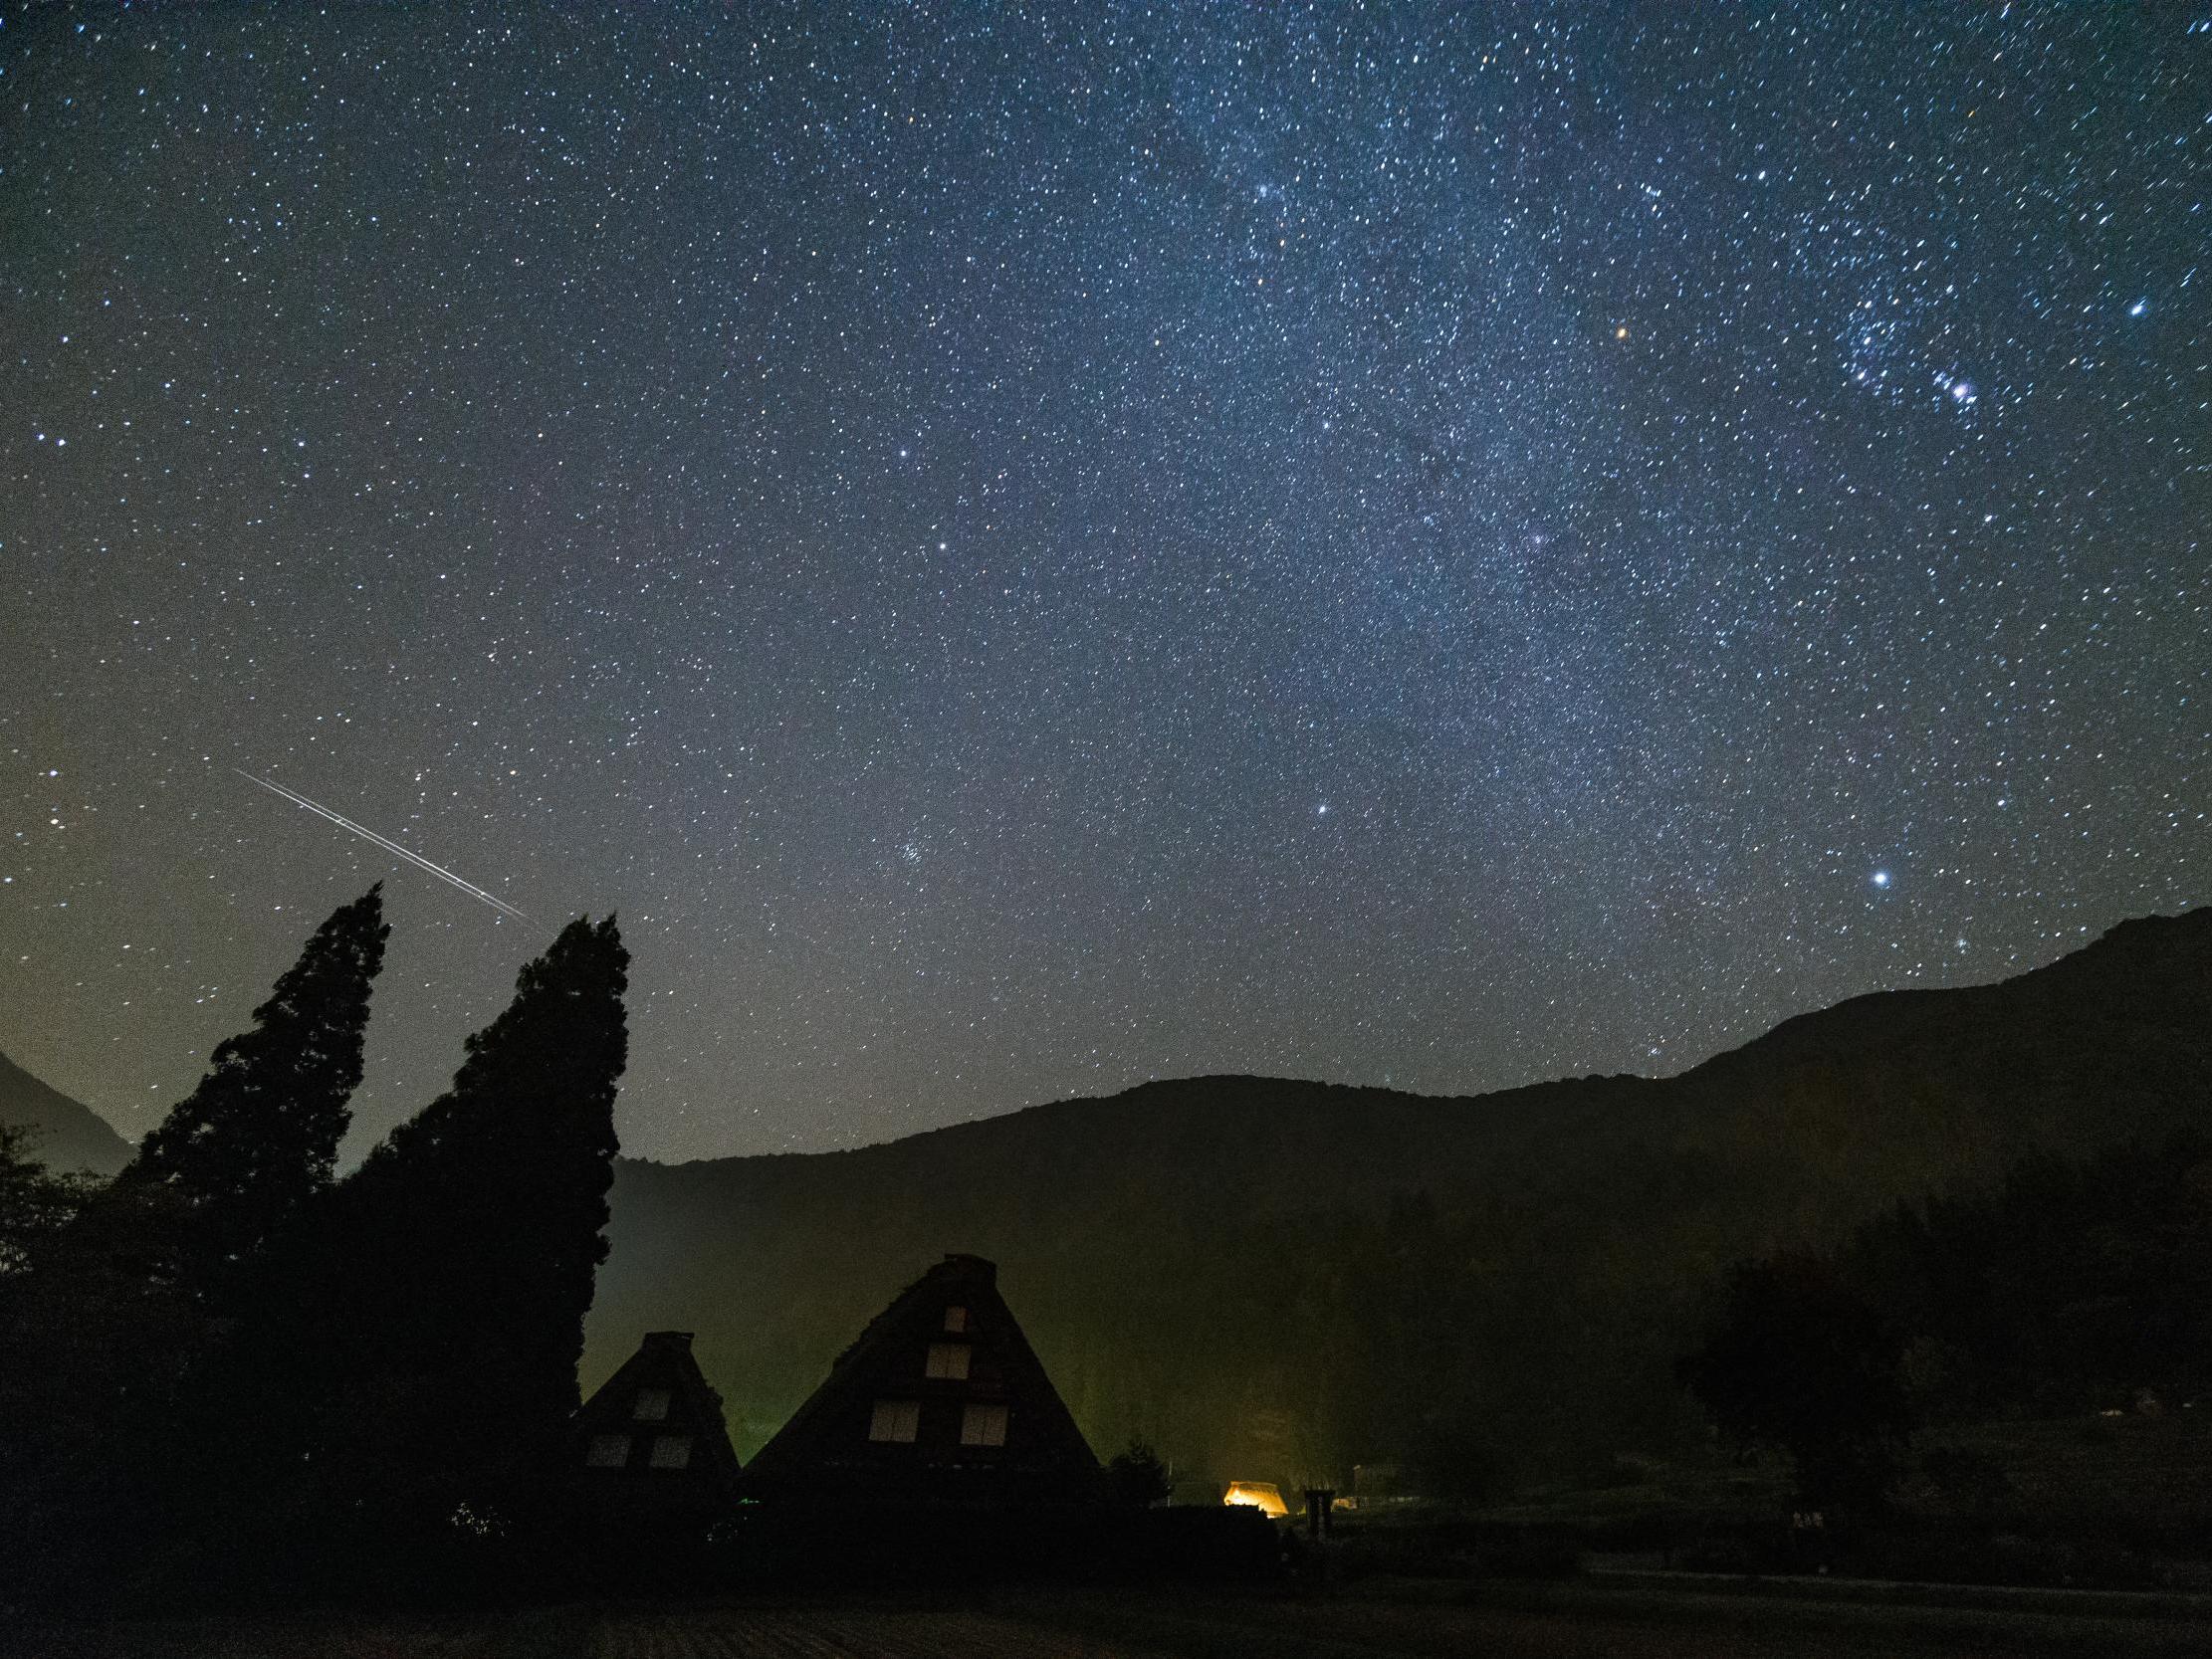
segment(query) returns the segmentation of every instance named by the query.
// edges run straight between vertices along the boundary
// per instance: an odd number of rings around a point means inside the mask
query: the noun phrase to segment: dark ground
[[[1369,1582],[1333,1595],[1189,1590],[1003,1589],[945,1599],[859,1597],[665,1607],[557,1607],[476,1622],[319,1618],[0,1622],[0,1652],[50,1659],[1202,1659],[1258,1653],[1288,1659],[1370,1659],[1379,1655],[1473,1655],[1562,1659],[1919,1654],[2127,1656],[2202,1653],[2212,1641],[2212,1602],[2177,1597],[1974,1595],[1972,1605],[1924,1605],[1936,1592],[1908,1592],[1900,1599],[1844,1599],[1772,1585],[1753,1592],[1733,1583],[1608,1581],[1601,1576],[1553,1584],[1471,1585],[1412,1580]]]

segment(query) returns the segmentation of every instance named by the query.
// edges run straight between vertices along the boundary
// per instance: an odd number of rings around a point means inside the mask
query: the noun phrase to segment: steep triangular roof
[[[638,1349],[582,1404],[572,1422],[568,1464],[578,1492],[627,1509],[719,1510],[735,1502],[740,1465],[728,1438],[720,1396],[708,1385],[691,1351],[691,1332],[656,1332],[645,1335]]]
[[[948,1255],[896,1298],[836,1360],[827,1379],[755,1457],[746,1474],[748,1491],[792,1498],[1063,1502],[1093,1497],[1098,1462],[996,1288],[995,1264],[972,1255]]]

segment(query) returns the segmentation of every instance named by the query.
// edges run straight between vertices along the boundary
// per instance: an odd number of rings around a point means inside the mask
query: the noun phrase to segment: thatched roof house
[[[995,1287],[995,1265],[973,1255],[949,1255],[896,1298],[837,1359],[827,1379],[754,1459],[744,1481],[749,1494],[845,1505],[868,1502],[1055,1505],[1090,1502],[1097,1494],[1100,1466]]]
[[[691,1352],[691,1332],[658,1332],[646,1334],[637,1351],[579,1408],[571,1427],[569,1464],[575,1495],[594,1510],[620,1518],[711,1518],[727,1511],[736,1503],[740,1466],[727,1435],[720,1398],[706,1382]]]

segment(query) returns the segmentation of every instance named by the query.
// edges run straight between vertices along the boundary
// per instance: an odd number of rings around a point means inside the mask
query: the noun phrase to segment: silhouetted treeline
[[[514,1003],[470,1043],[453,1087],[341,1181],[333,1173],[387,932],[374,889],[325,922],[245,1030],[217,1048],[206,1076],[111,1183],[55,1179],[0,1141],[0,1598],[159,1600],[437,1589],[526,1572],[557,1508],[555,1443],[576,1403],[575,1371],[616,1147],[610,1109],[625,1057],[625,954],[612,923],[574,922],[521,974]]]
[[[2074,1160],[2043,1153],[2018,1161],[1994,1188],[1899,1204],[1830,1253],[1791,1250],[1738,1264],[1728,1275],[1703,1343],[1681,1362],[1680,1375],[1726,1433],[1788,1452],[1807,1501],[1873,1509],[1902,1465],[1903,1442],[1916,1425],[2116,1411],[2185,1409],[2212,1388],[2212,1144],[2187,1134],[2154,1145],[2130,1143]]]
[[[1599,1469],[1619,1450],[1673,1441],[1692,1417],[1665,1377],[1688,1298],[1661,1277],[1673,1264],[1615,1260],[1557,1223],[1550,1227],[1414,1192],[1365,1208],[1217,1222],[1148,1239],[1083,1284],[1090,1305],[1069,1306],[1076,1287],[1045,1281],[1021,1294],[1035,1324],[1097,1332],[1083,1347],[1056,1347],[1050,1362],[1079,1376],[1086,1421],[1126,1422],[1154,1443],[1180,1451],[1179,1472],[1217,1482],[1239,1477],[1348,1487],[1353,1464],[1398,1464],[1403,1489],[1446,1497],[1497,1498],[1538,1475]],[[1200,1303],[1187,1294],[1193,1272],[1222,1293]]]
[[[2036,1147],[2092,1148],[2202,1124],[2212,1057],[2212,911],[2132,922],[2061,961],[1994,985],[1872,995],[1790,1021],[1744,1047],[1664,1080],[1588,1077],[1460,1101],[1258,1077],[1210,1077],[1153,1083],[1102,1099],[1070,1100],[846,1152],[618,1165],[608,1258],[587,1332],[586,1382],[610,1372],[644,1329],[694,1329],[700,1361],[730,1402],[735,1446],[749,1456],[806,1396],[846,1342],[923,1261],[956,1247],[995,1259],[1009,1302],[1091,1443],[1104,1451],[1142,1435],[1185,1481],[1251,1479],[1345,1485],[1355,1464],[1400,1464],[1402,1485],[1479,1493],[1612,1471],[1618,1455],[1706,1440],[1706,1423],[1673,1374],[1730,1263],[1792,1245],[1831,1251],[1898,1199],[1989,1185]]]
[[[1902,1360],[1907,1381],[1929,1420],[1971,1420],[2003,1415],[2043,1416],[2099,1408],[2155,1409],[2212,1390],[2212,1142],[2190,1134],[2153,1145],[2130,1143],[2076,1160],[2041,1154],[2018,1162],[1995,1191],[1904,1204],[1863,1230],[1835,1260],[1841,1278],[1881,1309],[1906,1343]]]

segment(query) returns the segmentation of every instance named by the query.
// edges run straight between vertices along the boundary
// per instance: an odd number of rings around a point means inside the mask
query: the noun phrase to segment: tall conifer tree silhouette
[[[532,1487],[553,1471],[554,1447],[578,1402],[576,1375],[596,1268],[607,1250],[602,1234],[617,1142],[611,1112],[626,1058],[626,954],[612,917],[598,924],[579,918],[520,973],[514,1002],[488,1027],[467,1039],[467,1057],[448,1092],[382,1142],[335,1194],[333,1246],[344,1259],[335,1287],[349,1361],[347,1459],[384,1502],[438,1523],[458,1514],[515,1516],[527,1507]]]
[[[348,1100],[360,1077],[371,984],[380,968],[389,928],[382,921],[380,884],[325,921],[253,1016],[253,1027],[221,1043],[199,1085],[144,1141],[116,1183],[122,1190],[144,1183],[161,1184],[220,1263],[236,1264],[258,1253],[332,1177],[337,1148],[349,1122]]]
[[[243,1031],[219,1045],[200,1084],[146,1139],[113,1183],[71,1195],[74,1215],[32,1242],[17,1281],[0,1298],[0,1489],[8,1493],[0,1546],[53,1585],[99,1582],[118,1558],[151,1558],[139,1547],[148,1536],[183,1537],[208,1520],[214,1473],[240,1463],[263,1416],[257,1376],[231,1362],[233,1346],[256,1338],[283,1309],[287,1283],[277,1261],[331,1185],[333,1164],[359,1075],[370,993],[387,937],[377,887],[324,921]]]

